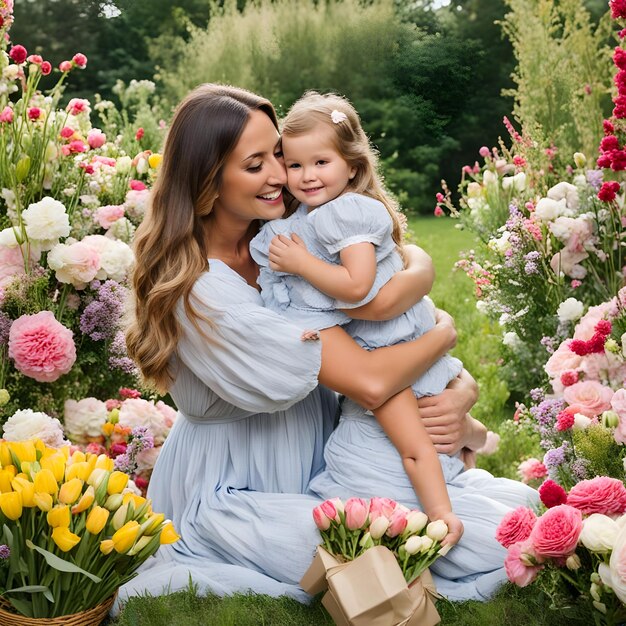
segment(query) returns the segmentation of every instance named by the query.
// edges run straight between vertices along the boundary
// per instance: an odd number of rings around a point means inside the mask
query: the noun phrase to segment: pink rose
[[[390,522],[388,527],[386,531],[386,535],[392,538],[397,536],[402,533],[405,529],[407,524],[407,512],[397,507],[392,513],[390,518]]]
[[[611,400],[611,406],[614,411],[622,418],[622,417],[626,418],[626,390],[622,388],[615,392]]]
[[[526,544],[521,541],[513,544],[509,547],[505,560],[504,565],[507,576],[510,581],[520,587],[524,587],[532,583],[536,578],[543,566],[527,566],[521,560],[522,554],[526,554],[525,550]]]
[[[8,350],[9,357],[13,359],[16,368],[23,374],[40,382],[54,382],[61,376],[69,372],[76,360],[76,352],[72,331],[68,329],[58,322],[50,311],[42,311],[33,315],[23,315],[12,323],[9,335]]]
[[[97,209],[95,213],[95,219],[103,229],[109,229],[116,221],[124,216],[125,210],[123,206],[108,205],[106,206],[102,206]]]
[[[592,418],[611,408],[611,400],[614,394],[613,390],[594,380],[589,380],[580,382],[565,388],[563,396],[567,403],[571,405],[575,404],[579,406],[580,412],[589,417]]]
[[[535,458],[531,458],[520,463],[518,467],[518,471],[522,478],[522,482],[527,483],[531,481],[545,477],[547,474],[547,468],[542,462]]]
[[[86,67],[87,62],[87,58],[84,54],[80,53],[76,53],[73,57],[73,61],[76,65],[77,66],[82,69],[82,68]]]
[[[90,108],[89,100],[77,98],[72,98],[69,102],[66,109],[70,114],[75,116],[80,114],[84,112],[89,113],[91,109]]]
[[[613,298],[612,300],[593,307],[590,307],[587,312],[580,320],[576,326],[573,338],[585,341],[589,340],[594,336],[596,326],[599,321],[617,313],[616,298]]]
[[[534,512],[530,509],[526,507],[519,507],[514,510],[509,512],[505,515],[497,528],[495,538],[502,545],[507,548],[518,542],[525,541],[530,535],[537,518]]]
[[[390,517],[397,505],[395,501],[388,498],[375,497],[370,500],[369,512],[371,521],[381,516]]]
[[[577,544],[582,528],[582,515],[581,511],[567,504],[552,507],[538,519],[530,535],[530,542],[537,555],[545,557],[564,557],[573,552]]]
[[[606,515],[623,514],[626,510],[626,488],[621,480],[604,476],[600,476],[589,480],[584,480],[575,485],[569,492],[567,501],[569,505],[576,508],[586,514],[598,513]]]
[[[582,358],[571,351],[567,345],[567,342],[563,342],[559,347],[550,357],[544,367],[547,374],[553,379],[560,378],[561,374],[567,371],[577,370],[581,362]]]
[[[73,66],[71,61],[62,61],[59,65],[59,67],[60,71],[65,72],[69,72],[72,68]]]
[[[349,498],[345,504],[345,513],[346,525],[349,530],[357,530],[363,527],[367,521],[369,510],[367,502],[360,498]]]
[[[87,139],[89,146],[93,149],[99,148],[106,143],[106,136],[100,129],[94,128],[88,132]]]
[[[9,106],[8,105],[4,107],[0,113],[0,123],[11,123],[13,120],[14,115],[13,110],[10,106]]]

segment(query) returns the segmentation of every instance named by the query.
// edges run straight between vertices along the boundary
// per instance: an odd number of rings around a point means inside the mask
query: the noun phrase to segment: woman
[[[442,314],[436,328],[413,342],[369,352],[362,350],[339,327],[322,332],[321,342],[301,342],[301,330],[264,308],[256,284],[258,271],[247,248],[261,221],[280,217],[285,211],[283,188],[286,180],[274,110],[268,101],[241,89],[203,84],[178,106],[166,141],[162,166],[147,216],[137,232],[132,319],[126,336],[129,351],[145,377],[161,390],[169,390],[181,413],[163,448],[152,477],[149,492],[154,508],[173,520],[183,539],[161,551],[158,559],[122,590],[121,598],[143,590],[156,593],[188,586],[190,575],[201,590],[225,594],[244,590],[307,599],[297,583],[310,562],[318,537],[310,512],[318,500],[307,494],[308,482],[323,469],[323,447],[332,429],[336,410],[335,395],[317,384],[325,384],[366,407],[375,408],[406,387],[454,344],[457,336],[450,318]],[[463,377],[426,410],[434,441],[444,452],[481,446],[485,430],[465,414],[477,397],[472,377]],[[407,309],[430,288],[432,272],[417,249],[409,249],[410,267],[397,275],[374,302],[351,314],[370,319],[392,317]],[[330,346],[338,358],[325,358]]]

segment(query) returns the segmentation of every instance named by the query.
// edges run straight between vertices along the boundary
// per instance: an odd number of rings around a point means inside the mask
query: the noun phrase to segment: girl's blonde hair
[[[174,115],[165,143],[160,171],[151,194],[150,205],[143,221],[137,230],[134,245],[136,260],[132,278],[132,289],[127,318],[126,340],[128,352],[139,368],[146,382],[163,392],[168,389],[174,377],[171,358],[175,351],[182,332],[177,316],[177,304],[182,300],[186,314],[199,331],[206,336],[199,324],[201,320],[211,329],[215,325],[197,310],[191,302],[191,291],[198,277],[208,269],[206,230],[214,204],[219,192],[225,162],[234,149],[253,110],[260,110],[267,114],[277,129],[278,123],[274,109],[269,101],[243,89],[206,83],[193,90],[179,105]]]
[[[386,190],[378,170],[378,162],[377,153],[369,141],[362,127],[358,113],[347,99],[336,94],[331,93],[323,95],[314,91],[308,91],[293,105],[282,122],[282,136],[297,136],[308,133],[320,124],[324,124],[333,131],[332,136],[336,149],[350,167],[355,168],[356,173],[353,179],[349,181],[348,190],[380,201],[386,208],[392,220],[393,226],[392,236],[402,255],[403,227],[399,214],[397,203]],[[345,119],[335,122],[332,118],[339,119],[343,116],[336,113],[345,115]]]

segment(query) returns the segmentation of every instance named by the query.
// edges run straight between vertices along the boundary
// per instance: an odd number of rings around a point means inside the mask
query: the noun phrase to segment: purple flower
[[[5,313],[0,310],[0,345],[8,343],[8,339],[11,325],[12,325],[12,321],[10,317]]]
[[[588,478],[587,472],[588,470],[588,460],[578,458],[569,465],[574,476],[579,480],[583,480]]]
[[[589,185],[593,187],[596,191],[600,189],[603,181],[603,174],[604,174],[602,170],[586,170],[586,179]]]
[[[0,559],[1,559],[5,560],[9,558],[11,553],[10,549],[6,544],[2,544],[1,546],[0,544]]]
[[[550,469],[553,469],[561,465],[565,462],[565,451],[563,446],[550,450],[548,450],[544,456],[543,462],[546,467]]]
[[[527,275],[531,275],[538,274],[539,272],[538,267],[536,263],[531,261],[529,261],[524,265],[524,270]]]
[[[94,341],[99,341],[113,338],[114,334],[118,329],[119,320],[123,312],[124,302],[127,295],[127,289],[113,280],[109,280],[98,286],[96,298],[87,305],[80,318],[80,330]]]
[[[541,402],[543,401],[545,397],[544,390],[541,388],[532,388],[529,393],[531,398],[534,402]]]

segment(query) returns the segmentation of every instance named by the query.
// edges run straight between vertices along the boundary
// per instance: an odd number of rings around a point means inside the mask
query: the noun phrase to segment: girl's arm
[[[415,340],[374,350],[369,352],[363,349],[341,328],[337,326],[320,331],[322,347],[322,362],[318,377],[319,382],[351,398],[365,408],[374,409],[380,406],[392,396],[408,387],[428,369],[432,364],[456,344],[456,331],[451,317],[442,314],[434,328]]]
[[[402,460],[405,471],[425,512],[431,520],[443,519],[448,526],[449,532],[441,544],[453,545],[459,541],[463,532],[463,525],[453,513],[442,470],[436,451],[420,419],[416,399],[411,389],[408,388],[394,396],[373,412],[385,432],[396,448]]]
[[[374,299],[362,306],[343,311],[354,319],[362,319],[376,321],[383,321],[392,319],[404,313],[431,291],[435,277],[434,265],[430,256],[424,250],[412,244],[403,246],[408,267],[395,274],[389,282],[384,285]]]
[[[373,285],[376,274],[376,262],[374,245],[368,242],[358,243],[346,247],[340,251],[341,264],[337,265],[326,262],[309,253],[301,238],[294,234],[290,238],[282,235],[273,238],[269,248],[270,269],[300,276],[320,291],[333,298],[346,302],[358,302],[367,296]]]

